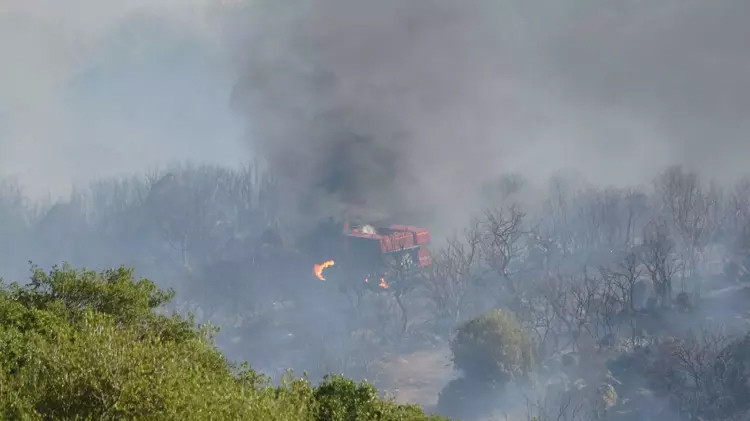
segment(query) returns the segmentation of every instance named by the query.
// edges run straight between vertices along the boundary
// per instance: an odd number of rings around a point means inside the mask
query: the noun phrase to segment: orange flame
[[[381,277],[380,280],[379,287],[383,288],[384,289],[388,289],[389,287],[388,283],[385,281],[384,277]],[[369,283],[369,275],[364,278],[365,283]]]
[[[335,265],[335,264],[334,260],[328,260],[319,264],[315,264],[313,270],[314,275],[319,279],[323,281],[327,280],[326,279],[323,275],[323,271],[328,268]]]

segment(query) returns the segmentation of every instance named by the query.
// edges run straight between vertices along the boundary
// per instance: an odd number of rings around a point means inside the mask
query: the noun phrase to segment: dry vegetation
[[[679,167],[669,168],[647,189],[599,189],[562,176],[552,181],[543,201],[522,201],[527,184],[515,177],[489,187],[493,200],[465,228],[433,251],[434,265],[416,277],[397,282],[387,290],[360,285],[314,282],[306,277],[310,265],[300,246],[313,227],[300,226],[280,203],[275,181],[252,170],[234,171],[213,167],[184,167],[142,178],[103,181],[73,194],[68,200],[37,207],[25,201],[21,189],[7,181],[0,191],[0,232],[5,240],[0,260],[8,276],[21,280],[28,257],[45,267],[65,260],[79,266],[102,268],[125,264],[177,291],[174,308],[220,325],[219,344],[230,359],[246,360],[277,378],[287,368],[308,372],[314,380],[331,371],[375,382],[403,400],[412,400],[467,419],[514,414],[523,419],[695,419],[712,420],[741,419],[748,414],[745,400],[747,307],[743,291],[750,254],[750,182],[744,180],[731,187],[707,183]],[[438,362],[451,342],[457,376]],[[477,332],[462,336],[472,325]],[[710,335],[701,326],[713,326]]]

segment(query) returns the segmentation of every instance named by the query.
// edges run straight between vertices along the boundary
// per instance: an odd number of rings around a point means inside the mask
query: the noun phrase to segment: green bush
[[[456,336],[451,342],[450,347],[453,354],[453,363],[467,378],[478,381],[505,383],[511,380],[525,377],[532,369],[535,363],[535,350],[532,342],[528,334],[512,314],[499,309],[495,309],[477,318],[468,321],[458,327]]]
[[[362,383],[358,384],[351,380],[338,376],[327,378],[315,388],[313,395],[317,404],[316,420],[323,421],[338,421],[359,420],[363,421],[378,420],[427,420],[420,408],[410,405],[395,405],[390,402],[380,400],[376,390],[372,385]],[[442,419],[438,417],[428,418],[436,421]]]
[[[132,271],[124,268],[97,273],[63,266],[47,273],[34,268],[31,283],[23,287],[16,284],[0,286],[0,419],[35,420],[107,420],[126,419],[149,420],[318,420],[322,421],[389,420],[431,420],[418,408],[379,399],[374,387],[338,377],[329,378],[315,388],[304,379],[287,376],[280,386],[271,386],[268,379],[245,366],[233,367],[214,346],[213,339],[214,329],[206,325],[196,330],[191,320],[162,314],[157,310],[174,296],[171,291],[161,291],[149,280],[134,280]]]

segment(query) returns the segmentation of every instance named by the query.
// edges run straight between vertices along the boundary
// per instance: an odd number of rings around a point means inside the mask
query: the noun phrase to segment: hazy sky
[[[120,2],[113,0],[1,0],[0,9],[0,174],[17,174],[36,194],[63,189],[72,181],[187,160],[234,164],[247,159],[253,141],[276,162],[302,154],[287,176],[302,183],[317,183],[349,169],[335,168],[335,150],[364,160],[354,168],[366,168],[367,174],[353,180],[357,187],[387,190],[400,183],[415,186],[436,203],[455,196],[468,183],[510,170],[541,178],[564,166],[605,184],[645,181],[666,164],[683,162],[713,176],[728,177],[745,171],[750,144],[747,118],[750,105],[749,2],[740,0],[621,0],[617,1],[487,0],[339,0],[237,1],[161,0]],[[370,139],[364,155],[357,146],[341,152],[351,133]],[[396,172],[377,162],[401,165]]]
[[[72,181],[85,182],[93,178],[136,171],[186,160],[233,164],[245,159],[246,148],[242,140],[242,123],[230,109],[230,92],[235,81],[222,49],[205,26],[206,8],[197,2],[167,0],[122,2],[93,0],[57,1],[25,0],[1,0],[0,6],[0,174],[17,176],[36,195],[66,191]]]

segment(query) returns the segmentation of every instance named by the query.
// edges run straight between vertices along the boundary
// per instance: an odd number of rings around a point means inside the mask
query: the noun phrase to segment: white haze
[[[244,145],[240,143],[242,125],[230,109],[229,100],[234,78],[223,53],[206,25],[207,2],[166,0],[121,2],[92,0],[58,1],[28,0],[2,0],[0,6],[0,176],[15,176],[33,197],[66,195],[74,182],[82,184],[101,177],[145,172],[153,167],[188,161],[235,165],[247,159]]]
[[[562,168],[573,169],[594,182],[604,184],[643,183],[668,164],[683,163],[713,177],[730,178],[745,170],[747,151],[748,72],[746,3],[736,0],[710,2],[660,0],[652,2],[629,0],[600,2],[506,1],[434,1],[294,0],[285,2],[172,0],[141,1],[85,0],[68,1],[4,0],[0,10],[0,174],[17,176],[35,196],[68,191],[71,184],[109,175],[144,171],[150,167],[188,160],[233,165],[248,160],[253,146],[273,144],[273,155],[311,147],[312,129],[273,108],[231,107],[231,94],[242,100],[247,70],[275,64],[309,65],[289,41],[307,39],[318,43],[312,58],[347,87],[334,98],[312,98],[310,80],[294,78],[303,68],[291,69],[271,82],[290,84],[280,101],[312,105],[313,113],[357,105],[357,129],[374,135],[406,133],[405,144],[384,146],[404,155],[410,171],[399,169],[396,181],[422,191],[430,205],[443,205],[458,197],[468,202],[467,185],[514,170],[539,181]],[[260,115],[287,124],[284,140],[264,138],[262,123],[252,124]],[[397,91],[392,96],[374,97],[371,85]],[[274,86],[251,86],[274,93]],[[329,158],[310,156],[324,163]]]

